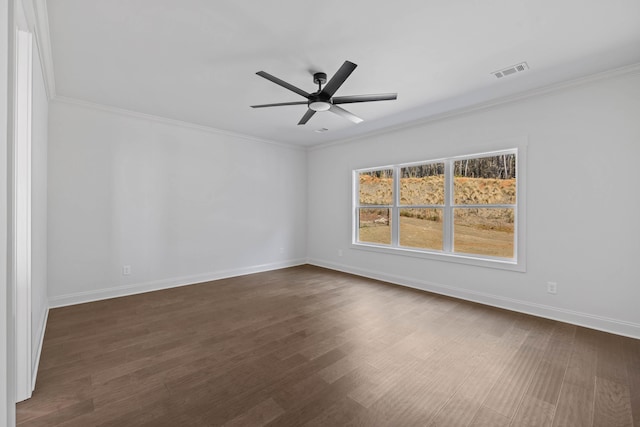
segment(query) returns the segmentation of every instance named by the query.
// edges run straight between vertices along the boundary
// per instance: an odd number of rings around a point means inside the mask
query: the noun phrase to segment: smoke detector
[[[498,79],[524,71],[528,69],[529,69],[528,64],[525,62],[500,70],[490,73],[493,74]]]

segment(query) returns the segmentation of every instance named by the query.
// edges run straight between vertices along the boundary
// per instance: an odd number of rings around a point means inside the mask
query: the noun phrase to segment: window
[[[354,247],[435,258],[458,262],[524,271],[521,207],[521,157],[517,148],[486,153],[358,170],[354,171],[354,226],[353,241]]]

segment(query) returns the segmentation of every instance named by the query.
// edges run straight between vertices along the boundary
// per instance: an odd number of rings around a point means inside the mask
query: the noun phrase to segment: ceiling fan
[[[308,108],[306,112],[298,123],[298,125],[304,125],[317,112],[326,111],[330,111],[342,117],[355,123],[361,123],[363,119],[344,109],[338,106],[338,104],[391,100],[398,98],[396,93],[375,94],[371,95],[333,96],[340,87],[355,69],[358,65],[346,60],[340,68],[331,79],[327,83],[327,74],[320,72],[314,73],[313,78],[314,83],[318,84],[318,91],[309,93],[278,78],[270,74],[259,70],[256,74],[306,98],[306,101],[299,101],[256,105],[250,106],[253,108],[259,108],[279,106],[298,105],[307,104]],[[324,88],[321,86],[326,83]]]

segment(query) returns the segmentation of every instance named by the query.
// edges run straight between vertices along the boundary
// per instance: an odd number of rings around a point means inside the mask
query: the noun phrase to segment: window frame
[[[352,172],[352,231],[351,248],[361,250],[404,256],[414,257],[522,272],[526,272],[525,241],[525,218],[526,196],[525,192],[526,174],[526,144],[511,142],[508,147],[472,153],[411,162],[355,169]],[[456,161],[501,155],[516,154],[516,197],[515,204],[454,204],[454,187],[453,166]],[[454,236],[454,209],[472,209],[470,208],[514,209],[514,258],[495,257],[487,255],[453,252]],[[444,205],[400,205],[400,172],[402,168],[444,162],[445,176],[445,196]],[[399,242],[400,218],[400,210],[409,208],[443,209],[443,250],[438,250],[401,246]],[[381,170],[384,169],[393,169],[393,205],[359,205],[359,177],[361,173]],[[359,212],[361,208],[390,208],[391,245],[358,241],[359,225]]]

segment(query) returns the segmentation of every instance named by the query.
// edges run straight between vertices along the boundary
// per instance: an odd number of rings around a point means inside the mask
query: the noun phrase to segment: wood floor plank
[[[617,383],[606,378],[596,377],[595,397],[594,406],[594,426],[624,427],[628,427],[633,425],[629,388],[624,384]]]
[[[28,427],[51,426],[63,424],[65,421],[74,419],[88,413],[92,413],[94,408],[92,400],[84,400],[65,406],[61,408],[57,408],[45,414],[24,421],[19,419],[19,425]]]
[[[553,425],[557,427],[565,426],[570,427],[589,426],[593,425],[593,419],[596,373],[597,359],[597,341],[593,339],[595,332],[582,328],[577,328],[574,339],[572,349],[556,406],[557,407],[554,417]]]
[[[311,266],[302,266],[50,310],[34,397],[17,405],[18,425],[23,426],[262,426],[507,426],[545,425],[571,426],[640,426],[640,341],[477,304]]]
[[[325,367],[346,356],[342,351],[336,349],[312,361],[308,361],[300,356],[294,356],[289,359],[281,361],[273,355],[269,355],[263,358],[280,364],[279,368],[269,368],[270,363],[265,364],[265,360],[258,361],[257,366],[263,367],[265,371],[269,373],[271,379],[266,386],[259,386],[245,389],[238,393],[230,394],[227,388],[221,387],[220,383],[213,383],[215,390],[205,390],[202,400],[191,406],[190,412],[201,413],[203,418],[213,425],[220,425],[240,415],[259,403],[269,398],[273,398],[281,407],[285,405],[289,409],[306,401],[306,395],[291,395],[289,390],[309,387],[309,381],[316,382],[318,392],[323,390],[327,387],[321,382],[317,381],[317,373]],[[290,405],[286,400],[290,396]],[[223,399],[215,399],[219,395]],[[216,402],[213,406],[212,399]],[[277,396],[280,402],[276,401]],[[285,368],[289,365],[290,369]]]
[[[602,343],[598,348],[598,353],[597,370],[596,374],[599,378],[603,378],[617,383],[624,384],[627,380],[627,372],[622,345],[623,338],[618,336],[613,335],[600,332],[598,334]]]
[[[594,387],[588,388],[565,381],[563,384],[553,422],[553,427],[580,427],[593,425],[593,419]]]
[[[375,402],[379,401],[389,388],[401,381],[404,373],[403,370],[381,370],[374,367],[370,368],[376,372],[369,376],[369,382],[360,385],[350,392],[348,396],[355,401],[364,407],[369,408],[373,406]],[[415,363],[409,362],[405,365],[404,369],[411,370]]]
[[[470,424],[482,407],[482,402],[494,385],[502,371],[504,364],[514,353],[506,350],[501,345],[501,340],[497,339],[497,335],[492,333],[488,335],[493,338],[480,341],[483,345],[478,348],[478,354],[466,363],[471,367],[469,373],[451,398],[438,413],[432,422],[432,426],[465,426]],[[507,334],[507,329],[501,331],[500,336],[506,337],[509,343],[514,341],[518,335]],[[524,334],[519,334],[521,340],[524,340]]]
[[[478,412],[475,417],[469,425],[469,427],[506,427],[510,425],[510,419],[486,407],[482,407]]]
[[[554,362],[550,362],[546,360],[542,360],[535,373],[526,395],[538,400],[543,401],[555,406],[560,392],[566,369],[566,365],[562,365]]]
[[[429,427],[446,426],[467,426],[472,422],[481,407],[481,404],[479,400],[468,399],[460,396],[456,396],[449,400],[430,422]]]
[[[348,374],[331,384],[326,384],[324,388],[315,391],[298,397],[293,405],[289,407],[287,411],[272,421],[268,425],[285,427],[290,426],[294,427],[316,422],[325,419],[332,419],[343,418],[343,421],[348,420],[351,411],[344,413],[336,413],[337,407],[347,408],[358,405],[344,405],[345,401],[350,400],[347,396],[349,392],[358,385],[362,383],[363,372],[355,371]]]
[[[555,405],[549,403],[531,396],[525,396],[518,409],[512,421],[512,425],[522,427],[548,427],[552,426],[553,419],[554,415]]]
[[[225,427],[260,427],[265,425],[272,421],[283,414],[286,411],[278,405],[272,398],[270,398],[259,404],[243,414],[224,424]]]
[[[539,333],[537,330],[535,334],[530,334],[522,345],[514,355],[507,363],[503,372],[493,388],[485,400],[483,405],[509,418],[513,417],[541,361],[544,347],[542,343],[549,342],[543,338],[549,334]]]
[[[627,338],[625,338],[623,345],[624,357],[627,368],[627,374],[629,389],[631,395],[630,400],[634,425],[640,426],[640,341]]]

